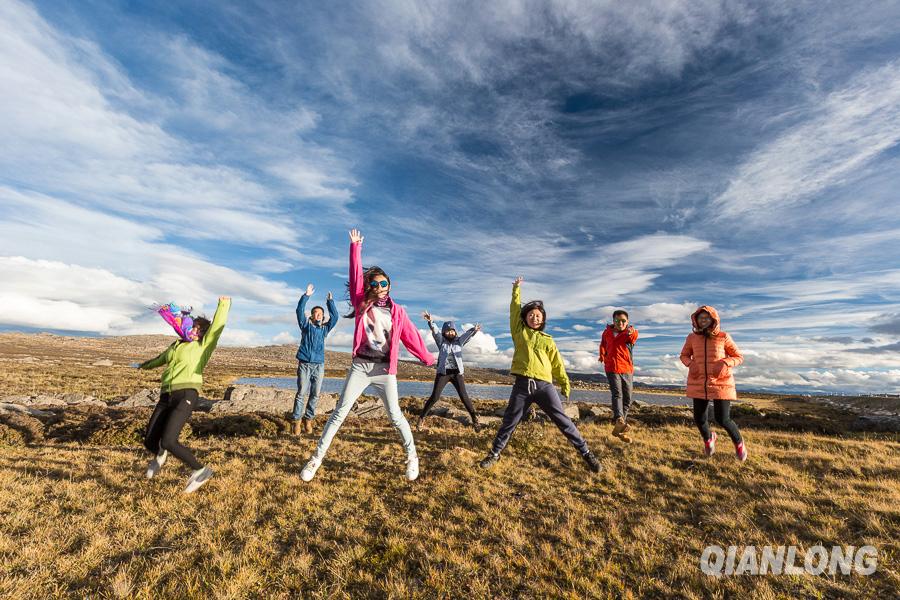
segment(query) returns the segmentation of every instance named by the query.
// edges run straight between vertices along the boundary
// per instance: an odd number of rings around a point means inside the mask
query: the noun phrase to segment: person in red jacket
[[[626,422],[628,410],[632,400],[633,378],[633,348],[639,333],[629,322],[629,314],[624,310],[619,309],[613,312],[613,324],[607,326],[602,335],[599,350],[599,362],[604,363],[604,369],[609,385],[614,424],[613,435],[629,443],[633,440],[628,434],[630,427]]]
[[[694,420],[703,437],[707,457],[715,451],[716,433],[710,431],[708,419],[708,404],[713,401],[715,421],[727,431],[734,444],[737,458],[741,461],[747,460],[747,451],[736,423],[730,417],[730,405],[737,397],[732,369],[743,363],[743,357],[730,335],[720,330],[720,320],[717,312],[712,306],[701,306],[692,315],[693,332],[688,335],[680,355],[681,362],[688,368],[686,395],[694,400]]]

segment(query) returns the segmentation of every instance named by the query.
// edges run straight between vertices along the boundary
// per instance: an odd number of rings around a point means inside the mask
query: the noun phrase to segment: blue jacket
[[[327,307],[329,315],[329,319],[325,324],[317,325],[306,317],[305,308],[310,297],[303,293],[297,307],[296,312],[298,324],[301,331],[302,337],[296,356],[299,361],[310,363],[325,363],[324,350],[325,338],[338,323],[339,317],[335,303],[333,299],[327,301]]]
[[[456,329],[453,321],[445,321],[440,332],[438,331],[436,325],[432,322],[428,322],[436,344],[439,350],[439,356],[437,362],[437,374],[445,374],[448,354],[452,353],[455,359],[460,374],[464,373],[464,368],[462,360],[462,353],[463,347],[471,338],[476,333],[476,329],[472,327],[462,335],[458,335],[452,342],[447,340],[443,334],[450,329]]]

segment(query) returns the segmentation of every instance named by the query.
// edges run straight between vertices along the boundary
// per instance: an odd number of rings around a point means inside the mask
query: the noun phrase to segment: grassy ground
[[[635,443],[627,447],[610,439],[607,424],[584,424],[581,429],[606,466],[599,476],[585,471],[578,456],[551,425],[523,423],[497,468],[487,472],[475,468],[494,432],[475,433],[459,424],[432,417],[417,438],[422,468],[420,480],[407,484],[398,437],[386,422],[347,421],[314,482],[304,485],[298,475],[316,440],[289,437],[275,417],[196,415],[189,442],[217,474],[197,495],[180,494],[188,472],[173,460],[152,482],[142,478],[147,459],[135,442],[148,411],[69,410],[38,423],[15,422],[23,437],[0,448],[0,598],[101,597],[117,598],[373,597],[434,598],[735,597],[891,597],[900,586],[897,540],[900,535],[900,441],[891,435],[820,435],[779,421],[766,428],[762,417],[747,413],[741,421],[752,456],[739,465],[725,441],[715,456],[705,459],[686,409],[648,407],[637,412]],[[706,545],[876,545],[880,568],[873,576],[746,576],[717,579],[701,574],[698,557]]]

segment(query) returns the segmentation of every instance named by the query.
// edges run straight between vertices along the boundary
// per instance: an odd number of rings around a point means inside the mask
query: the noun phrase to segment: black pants
[[[433,390],[429,398],[424,405],[419,418],[425,418],[430,410],[439,399],[444,388],[448,382],[452,383],[465,407],[469,413],[473,423],[477,422],[477,417],[472,403],[467,393],[463,374],[460,373],[458,369],[447,369],[445,374],[437,374],[434,381]]]
[[[564,413],[561,400],[556,389],[552,383],[517,375],[502,422],[494,441],[492,451],[495,455],[499,455],[507,444],[513,432],[532,403],[536,403],[548,416],[551,420],[579,452],[583,455],[589,451],[588,445],[571,419]]]
[[[198,398],[198,391],[194,389],[185,389],[167,393],[163,393],[150,418],[144,440],[145,447],[156,456],[162,450],[166,450],[196,471],[203,467],[188,448],[180,444],[178,440],[180,432],[189,419]]]
[[[716,422],[726,430],[732,441],[736,444],[742,441],[742,437],[737,425],[730,417],[730,400],[717,400],[712,400],[714,409],[714,417]],[[695,422],[703,437],[704,441],[710,440],[712,436],[709,425],[708,416],[708,412],[709,400],[695,398],[693,401],[693,410]]]

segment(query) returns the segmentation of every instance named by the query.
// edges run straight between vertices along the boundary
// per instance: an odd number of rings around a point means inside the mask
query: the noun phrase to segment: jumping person
[[[614,425],[613,434],[629,444],[632,440],[628,433],[630,427],[626,420],[632,399],[633,379],[633,348],[639,333],[630,323],[627,311],[619,309],[613,312],[613,324],[607,326],[602,335],[599,350],[599,362],[604,363],[604,369],[609,386]]]
[[[299,435],[302,431],[308,434],[312,434],[316,407],[324,376],[325,358],[324,350],[326,337],[338,323],[339,315],[331,291],[327,295],[327,305],[330,319],[324,323],[324,309],[320,306],[313,307],[308,318],[305,312],[306,304],[315,291],[314,285],[309,283],[296,308],[296,316],[302,337],[296,356],[298,360],[297,389],[291,418],[293,435]],[[304,413],[304,402],[306,406]]]
[[[212,323],[202,316],[194,319],[188,336],[175,342],[157,357],[137,366],[142,369],[151,369],[165,365],[161,378],[161,389],[160,398],[148,423],[143,445],[154,455],[147,468],[146,478],[153,478],[165,463],[170,453],[193,469],[184,492],[192,493],[208,481],[214,472],[207,466],[202,465],[188,448],[179,443],[179,434],[189,419],[198,399],[203,382],[202,373],[212,354],[224,329],[231,304],[230,297],[220,297]]]
[[[448,382],[452,383],[470,416],[473,428],[476,432],[480,431],[480,426],[476,412],[466,390],[464,378],[464,368],[462,358],[463,347],[481,328],[481,324],[477,324],[458,337],[454,321],[445,321],[439,332],[430,315],[426,310],[422,315],[428,324],[439,351],[436,370],[436,375],[431,395],[424,405],[417,422],[417,429],[420,428],[429,411],[439,399],[444,388]]]
[[[391,281],[383,269],[373,266],[363,271],[361,253],[363,237],[356,228],[350,231],[350,252],[348,289],[353,311],[349,316],[354,316],[355,322],[352,361],[339,401],[327,421],[315,451],[301,472],[302,481],[309,481],[314,477],[334,437],[362,392],[371,385],[381,397],[391,422],[400,434],[407,457],[407,479],[413,482],[418,476],[418,458],[411,430],[400,408],[396,375],[401,344],[428,367],[434,364],[434,358],[428,351],[420,334],[403,307],[395,303],[390,296]]]
[[[498,461],[502,452],[523,415],[532,403],[536,403],[548,416],[579,452],[590,470],[596,472],[601,471],[601,465],[570,418],[564,413],[560,397],[552,383],[553,379],[559,382],[563,394],[567,399],[570,391],[570,382],[558,350],[552,337],[543,331],[546,323],[546,315],[542,301],[534,300],[521,307],[521,295],[520,286],[523,280],[521,276],[514,280],[510,308],[510,326],[514,347],[514,355],[510,372],[516,377],[504,416],[490,452],[480,463],[481,468],[490,468]]]
[[[730,417],[730,403],[737,398],[732,368],[742,364],[743,357],[730,335],[720,330],[720,321],[716,310],[710,306],[701,306],[692,315],[693,332],[688,335],[680,355],[681,362],[688,368],[686,395],[693,399],[694,420],[703,438],[707,457],[715,452],[717,434],[710,431],[708,416],[709,401],[713,402],[715,421],[726,430],[735,446],[736,457],[743,462],[747,457],[747,450],[737,425]]]

